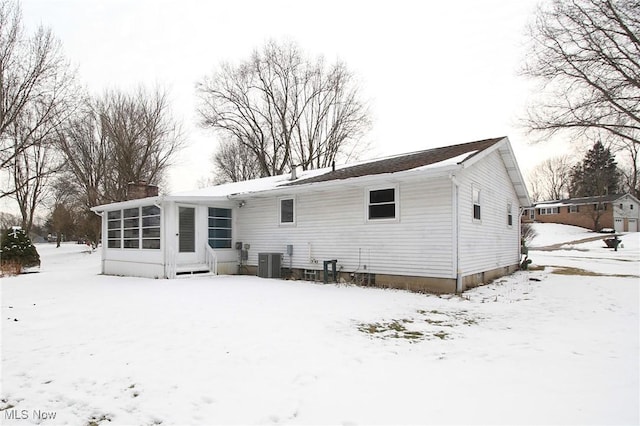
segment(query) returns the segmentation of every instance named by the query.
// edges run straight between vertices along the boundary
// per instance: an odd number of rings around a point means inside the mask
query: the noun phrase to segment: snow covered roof
[[[611,194],[600,196],[596,196],[575,198],[571,198],[559,200],[544,201],[535,204],[534,208],[539,208],[560,207],[574,205],[579,205],[601,203],[610,203],[620,199],[626,196],[633,197],[632,195],[627,193],[628,194]]]
[[[503,141],[507,141],[507,137],[501,137],[436,148],[344,165],[338,165],[334,168],[330,167],[320,169],[297,172],[297,178],[292,180],[290,174],[255,179],[246,181],[223,184],[196,190],[174,193],[160,198],[177,201],[193,198],[209,199],[233,197],[279,190],[293,189],[302,185],[334,182],[363,177],[412,171],[432,170],[437,173],[448,171],[471,160],[479,158],[482,153],[495,146],[500,146],[503,158],[514,155],[507,144],[498,144]],[[514,158],[505,161],[522,205],[529,205],[529,198]],[[160,197],[151,197],[145,202],[157,202]],[[141,201],[132,200],[131,202],[116,203],[125,205]],[[96,211],[102,211],[104,206],[99,206],[92,209]]]
[[[195,196],[204,197],[219,197],[262,192],[287,187],[383,174],[394,173],[410,170],[423,170],[429,168],[439,168],[459,164],[472,157],[481,151],[495,144],[505,138],[496,138],[462,144],[431,149],[405,154],[396,155],[384,158],[337,166],[334,169],[330,167],[320,169],[298,172],[296,180],[291,180],[290,174],[256,179],[219,185],[198,190],[177,193],[170,196],[178,198]]]

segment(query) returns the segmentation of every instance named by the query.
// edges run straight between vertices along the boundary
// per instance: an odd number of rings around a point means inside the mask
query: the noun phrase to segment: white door
[[[636,219],[628,219],[628,227],[629,232],[638,232],[638,220]]]
[[[177,206],[178,229],[177,240],[177,258],[178,264],[195,263],[197,259],[196,252],[196,211],[195,207],[189,206]]]
[[[614,221],[614,230],[617,232],[623,232],[624,230],[624,223],[623,218],[615,218]]]

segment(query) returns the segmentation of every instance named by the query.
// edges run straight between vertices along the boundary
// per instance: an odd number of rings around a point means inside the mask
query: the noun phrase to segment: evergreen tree
[[[35,246],[34,246],[25,230],[15,227],[6,230],[2,236],[2,240],[0,244],[0,261],[3,265],[8,264],[17,264],[24,268],[40,266],[40,258]]]
[[[620,186],[621,173],[618,169],[615,159],[611,153],[610,149],[604,147],[601,142],[596,142],[593,146],[587,153],[582,162],[575,165],[571,172],[570,197],[577,197],[599,196],[609,194],[615,194],[618,190]]]

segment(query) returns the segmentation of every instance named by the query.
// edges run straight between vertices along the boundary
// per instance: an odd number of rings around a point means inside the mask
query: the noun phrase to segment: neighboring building
[[[343,280],[418,291],[458,292],[516,270],[520,259],[520,214],[522,206],[530,205],[529,197],[509,141],[504,137],[422,151],[354,164],[221,185],[199,190],[127,201],[95,207],[94,211],[102,215],[102,272],[106,274],[165,278],[202,271],[225,274],[247,273],[276,278],[282,272],[293,278],[320,279],[325,261],[336,260],[338,277]]]
[[[541,202],[532,207],[525,209],[522,218],[524,222],[558,223],[583,227],[597,231],[608,228],[613,229],[617,232],[637,232],[640,219],[640,201],[631,194],[612,194],[598,197],[587,197]]]

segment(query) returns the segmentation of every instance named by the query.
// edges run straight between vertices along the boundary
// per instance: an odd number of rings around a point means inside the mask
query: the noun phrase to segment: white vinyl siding
[[[315,191],[303,192],[296,195],[296,227],[279,227],[279,209],[273,209],[273,198],[258,198],[248,200],[247,205],[238,211],[237,240],[250,244],[248,265],[256,265],[258,254],[262,252],[274,252],[285,253],[287,244],[293,245],[292,267],[296,268],[321,270],[323,260],[336,259],[344,271],[452,278],[452,229],[451,180],[445,177],[436,179],[417,179],[399,184],[381,182],[371,187],[345,186],[338,191],[334,189],[321,192]],[[369,220],[362,213],[364,205],[366,212],[368,189],[395,188],[396,220]]]
[[[517,196],[509,178],[506,169],[498,152],[493,152],[480,161],[465,169],[459,174],[458,179],[460,191],[460,264],[463,276],[517,264],[519,259],[520,230],[519,221],[514,220],[514,226],[505,226],[505,199],[518,200]],[[473,219],[473,201],[472,188],[481,182],[481,213],[482,219],[480,223]],[[513,208],[518,209],[518,205],[514,201]]]

